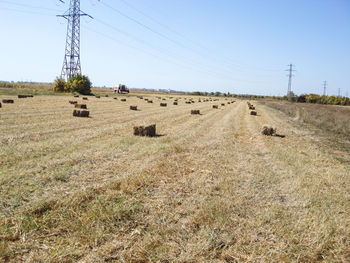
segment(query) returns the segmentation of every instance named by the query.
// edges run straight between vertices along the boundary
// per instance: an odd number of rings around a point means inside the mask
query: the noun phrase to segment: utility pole
[[[293,70],[293,66],[294,66],[293,64],[289,64],[288,67],[289,67],[286,71],[290,72],[289,73],[287,76],[289,77],[288,86],[287,96],[290,96],[292,91],[292,77],[294,76],[293,73],[296,70]]]
[[[341,97],[341,91],[339,87],[338,90],[338,97]]]
[[[61,73],[61,78],[67,80],[72,77],[78,74],[81,74],[80,51],[80,16],[87,16],[91,18],[91,16],[85,13],[80,10],[80,0],[70,0],[70,5],[68,10],[65,14],[61,15],[57,15],[58,17],[62,17],[68,20],[66,40],[65,53],[63,65]],[[63,3],[65,1],[60,0],[58,0]]]
[[[326,95],[327,81],[324,81],[323,86],[323,95],[326,96]]]

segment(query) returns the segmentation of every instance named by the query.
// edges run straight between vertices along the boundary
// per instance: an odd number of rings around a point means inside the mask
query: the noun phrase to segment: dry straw
[[[136,136],[143,136],[152,137],[156,135],[156,124],[152,124],[154,125],[146,126],[147,127],[141,126],[134,126],[133,129],[133,134]]]
[[[262,134],[267,136],[271,136],[276,134],[276,130],[278,129],[274,128],[270,125],[265,124],[264,126],[263,124],[262,133]]]
[[[13,104],[14,102],[14,100],[10,99],[3,99],[2,101],[5,105],[6,103],[9,104]]]
[[[86,109],[87,109],[87,105],[85,104],[75,104],[75,108]]]
[[[89,117],[89,111],[85,110],[74,110],[73,112],[73,116],[78,117],[85,117],[85,118]]]

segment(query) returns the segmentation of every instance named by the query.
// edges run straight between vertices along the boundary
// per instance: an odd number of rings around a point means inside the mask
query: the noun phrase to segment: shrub
[[[77,92],[84,95],[88,95],[91,94],[91,89],[92,85],[88,77],[87,76],[78,74],[68,80],[65,90],[68,92]]]
[[[65,90],[66,83],[64,79],[58,77],[55,79],[54,86],[54,91],[57,92],[64,92]]]

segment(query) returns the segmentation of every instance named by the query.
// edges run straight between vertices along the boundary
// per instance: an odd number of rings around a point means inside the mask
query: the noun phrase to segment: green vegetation
[[[66,83],[65,80],[60,78],[56,78],[54,85],[54,91],[57,92],[76,92],[84,95],[88,95],[91,94],[91,89],[92,85],[91,82],[87,76],[78,74],[69,79]]]

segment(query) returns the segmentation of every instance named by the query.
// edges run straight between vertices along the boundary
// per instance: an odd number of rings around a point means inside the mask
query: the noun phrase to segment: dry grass
[[[299,103],[292,103],[284,101],[267,101],[263,102],[268,106],[281,111],[288,115],[292,117],[297,121],[308,123],[312,124],[320,128],[330,131],[347,135],[350,135],[350,107],[346,106],[326,105],[315,104]]]
[[[210,101],[196,105],[204,115],[195,119],[188,114],[192,106],[185,104],[163,108],[129,96],[128,101],[133,104],[142,104],[142,112],[131,111],[122,103],[106,97],[89,101],[89,108],[93,113],[93,118],[74,118],[71,114],[72,106],[67,103],[67,97],[40,96],[29,100],[21,100],[10,106],[4,106],[0,112],[0,259],[5,262],[242,262],[350,262],[350,188],[348,176],[350,172],[350,153],[336,151],[327,142],[327,137],[320,137],[282,115],[279,111],[259,105],[259,118],[251,118],[245,102],[239,101],[224,110],[211,110]],[[135,125],[145,125],[156,122],[158,131],[164,136],[153,138],[134,136],[131,131]],[[269,123],[288,136],[284,139],[260,135],[263,123]]]

